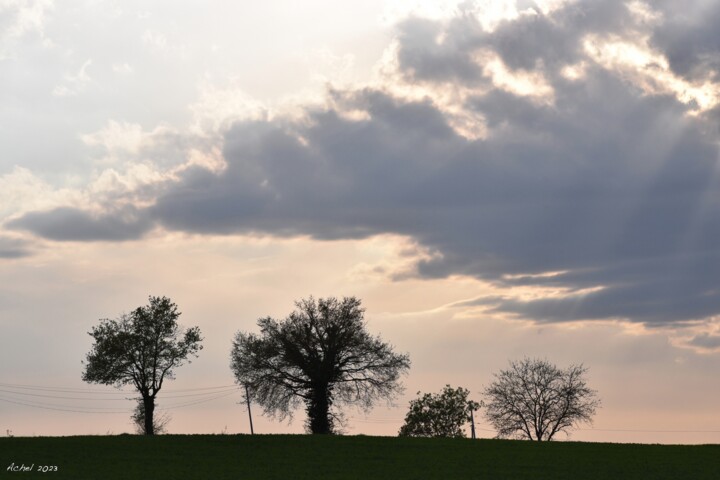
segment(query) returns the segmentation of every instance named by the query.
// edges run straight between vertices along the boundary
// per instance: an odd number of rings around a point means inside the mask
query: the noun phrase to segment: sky
[[[87,332],[103,318],[114,318],[146,303],[149,295],[169,297],[180,306],[182,326],[200,326],[205,348],[158,394],[158,406],[171,416],[170,433],[247,433],[250,425],[229,365],[232,340],[237,331],[255,332],[258,317],[285,318],[302,297],[356,296],[362,300],[368,329],[411,357],[403,395],[368,412],[347,408],[347,434],[395,435],[416,392],[438,392],[446,384],[468,388],[474,400],[510,360],[542,357],[562,367],[582,363],[602,403],[594,422],[561,439],[621,442],[720,443],[720,99],[720,2],[546,0],[303,2],[0,0],[0,435],[68,435],[130,432],[131,392],[81,382],[82,361],[92,344]],[[266,417],[254,406],[255,430],[260,433],[303,432],[303,411],[290,423]],[[480,412],[478,435],[495,436]]]

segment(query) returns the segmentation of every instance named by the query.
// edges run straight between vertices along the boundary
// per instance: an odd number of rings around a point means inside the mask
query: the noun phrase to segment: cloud
[[[560,66],[574,63],[584,57],[581,38],[594,33],[636,35],[631,13],[620,0],[609,0],[604,2],[573,2],[551,9],[542,9],[534,1],[531,8],[503,15],[505,21],[500,21],[489,31],[488,25],[483,25],[482,9],[477,9],[477,2],[467,2],[459,7],[459,14],[444,21],[435,21],[422,18],[411,17],[397,25],[400,44],[398,59],[401,69],[415,81],[461,81],[466,84],[483,81],[483,63],[477,61],[475,54],[484,49],[494,52],[510,70],[557,71]]]
[[[96,215],[74,208],[58,208],[49,211],[29,213],[18,219],[8,222],[6,226],[11,229],[28,230],[48,239],[60,241],[121,241],[134,240],[140,238],[149,231],[152,225],[149,221],[132,208],[125,208],[120,211]]]
[[[198,134],[212,135],[225,130],[233,123],[245,119],[265,119],[268,115],[268,108],[242,91],[234,79],[229,85],[217,86],[206,80],[201,86],[198,100],[190,106],[194,121],[191,129]]]
[[[133,153],[137,153],[143,145],[149,135],[144,133],[140,125],[110,120],[106,127],[95,133],[82,135],[81,139],[85,144],[90,146],[99,145],[105,147],[108,151],[119,150],[124,150]]]
[[[422,86],[427,96],[402,96],[402,85],[377,85],[329,91],[326,106],[307,106],[299,117],[249,117],[222,128],[224,168],[212,170],[196,164],[177,172],[149,206],[96,216],[81,211],[64,209],[26,215],[11,224],[52,239],[122,240],[140,237],[156,225],[172,230],[208,234],[263,233],[281,236],[308,235],[317,239],[363,238],[388,233],[411,237],[428,253],[416,266],[415,275],[430,278],[464,275],[486,280],[509,292],[480,302],[485,308],[543,322],[620,319],[660,326],[706,318],[720,312],[717,278],[720,273],[720,177],[713,98],[704,107],[673,88],[653,88],[646,79],[659,71],[671,83],[679,73],[669,64],[640,61],[628,66],[602,60],[583,46],[592,38],[602,49],[613,39],[661,60],[666,54],[657,41],[647,43],[660,22],[641,5],[613,1],[565,3],[552,9],[525,11],[488,29],[467,10],[447,20],[409,19],[398,26],[394,80]],[[448,85],[460,86],[455,105],[466,115],[482,119],[482,135],[474,136],[456,127],[456,113],[440,100]],[[513,293],[524,287],[556,289],[557,294],[526,298]]]
[[[692,338],[689,343],[690,345],[702,348],[708,350],[715,350],[720,349],[720,335],[716,335],[707,333],[702,333]]]
[[[113,63],[111,69],[112,67],[112,71],[118,74],[123,75],[128,75],[133,73],[134,71],[133,67],[128,63],[126,62],[121,63],[117,62],[119,63]]]
[[[682,4],[670,1],[662,1],[662,7],[665,13],[661,24],[654,31],[652,37],[652,43],[666,53],[671,67],[674,72],[689,80],[712,78],[717,81],[720,75],[720,34],[716,28],[720,19],[720,6],[716,2],[698,1]]]
[[[177,44],[168,39],[167,35],[165,33],[149,29],[143,33],[141,39],[143,44],[152,51],[162,54],[169,57],[180,58],[185,58],[188,54],[188,47],[183,44]]]
[[[66,206],[81,203],[82,195],[77,191],[66,188],[56,188],[36,175],[26,168],[15,166],[12,171],[0,176],[0,222],[15,216],[38,210],[45,210],[60,206]]]
[[[64,75],[62,84],[58,85],[53,89],[52,94],[59,97],[74,96],[82,93],[93,80],[87,72],[88,69],[92,63],[92,59],[87,59],[82,65],[75,74],[68,74]]]
[[[10,259],[19,258],[31,255],[31,251],[28,242],[23,240],[2,236],[0,236],[0,259]]]
[[[47,11],[54,9],[54,0],[2,0],[0,4],[0,61],[13,57],[15,44],[17,40],[34,32],[47,43],[51,41],[44,37],[44,31]]]

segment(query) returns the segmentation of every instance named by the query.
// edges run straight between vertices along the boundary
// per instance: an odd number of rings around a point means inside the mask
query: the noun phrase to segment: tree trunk
[[[154,435],[154,412],[155,404],[154,397],[148,396],[143,396],[144,416],[144,425],[145,435]]]
[[[307,418],[307,426],[311,434],[329,434],[333,433],[333,423],[330,417],[330,410],[331,402],[329,389],[325,386],[321,386],[313,389],[312,394],[312,398],[306,403]]]

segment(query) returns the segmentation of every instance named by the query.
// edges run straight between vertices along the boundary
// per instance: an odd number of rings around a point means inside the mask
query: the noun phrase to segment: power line
[[[176,393],[192,391],[208,390],[212,390],[228,388],[239,388],[237,384],[232,384],[230,385],[226,385],[210,387],[205,387],[185,389],[167,390],[167,392],[172,393]]]
[[[47,404],[43,404],[20,402],[0,397],[0,401],[25,406],[49,410],[79,413],[106,414],[127,414],[131,412],[131,410],[124,410],[120,411],[114,410],[102,410],[106,407],[84,407],[89,409],[92,408],[95,410],[80,410],[71,406],[64,405],[56,406],[51,406]],[[232,392],[223,394],[208,399],[175,405],[163,408],[158,408],[157,410],[161,411],[177,409],[208,402],[237,393],[234,391]]]
[[[138,393],[134,391],[120,391],[110,392],[104,391],[31,384],[19,384],[0,382],[0,392],[7,394],[15,395],[85,401],[89,400],[100,401],[125,401],[136,400]],[[163,395],[161,399],[168,399],[194,397],[201,397],[200,400],[172,405],[158,410],[170,410],[205,403],[234,394],[240,389],[236,384],[205,387],[163,390],[167,395]],[[3,402],[43,409],[79,413],[107,413],[111,414],[128,413],[129,410],[117,411],[115,407],[79,407],[68,405],[59,405],[35,402],[31,403],[22,402],[17,399],[0,398]],[[575,431],[594,432],[655,433],[720,433],[720,430],[683,430],[661,429],[614,429],[592,428],[579,428]],[[371,424],[390,424],[402,422],[405,418],[387,417],[347,417],[357,422]],[[69,394],[122,396],[125,398],[105,398],[77,397],[58,395],[48,395],[40,393],[31,393],[12,390],[28,390],[32,392],[64,393]],[[404,405],[393,405],[385,408],[391,410],[402,409]],[[480,428],[475,429],[493,433],[495,430]],[[172,395],[179,392],[181,395]]]
[[[129,399],[123,398],[104,398],[96,399],[98,398],[80,397],[72,397],[51,395],[47,395],[31,393],[19,392],[8,390],[0,389],[0,392],[18,395],[49,398],[66,399],[93,401],[125,401]]]
[[[126,395],[130,393],[126,391],[109,392],[105,391],[82,389],[77,389],[58,387],[40,386],[16,384],[0,383],[0,387],[34,391],[42,391],[64,393],[90,394],[107,395]]]
[[[221,398],[229,396],[240,390],[238,389],[234,390],[234,391],[220,395],[207,399],[205,399],[198,401],[182,404],[174,405],[167,407],[162,408],[158,408],[158,410],[167,410],[176,409],[208,402]]]
[[[136,397],[128,398],[103,398],[81,397],[73,397],[53,395],[48,395],[33,393],[20,392],[9,390],[0,389],[0,392],[18,395],[38,397],[64,399],[91,401],[120,401],[133,400],[137,398],[137,392],[131,393]],[[174,395],[163,395],[162,398],[165,399],[190,397],[205,396],[237,390],[237,386],[233,388],[229,389],[201,393]]]
[[[71,412],[78,413],[101,414],[126,414],[130,412],[129,410],[121,411],[96,411],[78,410],[65,408],[61,408],[49,406],[19,402],[0,397],[0,401],[20,405],[49,410]]]
[[[205,396],[228,392],[234,392],[239,390],[239,387],[235,386],[228,389],[209,392],[201,393],[190,394],[176,395],[163,395],[162,397],[163,399],[176,398],[190,397]]]
[[[7,401],[20,402],[31,402],[27,404],[29,404],[58,408],[80,409],[84,410],[105,411],[113,410],[117,410],[122,407],[118,406],[106,407],[81,406],[50,403],[46,403],[29,399],[23,399],[2,397]]]
[[[117,407],[105,407],[79,406],[45,403],[28,400],[20,401],[16,398],[6,398],[0,397],[0,401],[13,404],[42,409],[78,413],[100,413],[117,414],[121,413],[125,414],[129,413],[131,409],[119,411]],[[208,402],[234,394],[240,389],[236,386],[229,391],[227,390],[208,392],[200,394],[191,394],[174,396],[168,398],[176,398],[194,396],[202,396],[213,395],[213,397],[176,404],[163,408],[158,408],[158,410],[168,410],[182,408],[194,405]],[[13,392],[5,390],[0,390],[2,392],[19,395],[29,395],[47,398],[76,399],[85,400],[126,400],[124,401],[136,400],[136,398],[116,399],[100,399],[69,397],[25,393],[21,392]]]
[[[0,382],[0,387],[36,391],[45,391],[50,392],[84,394],[91,395],[95,394],[100,395],[131,395],[135,394],[135,390],[109,392],[105,391],[50,386],[4,383]],[[237,388],[237,385],[234,384],[230,385],[225,385],[206,387],[183,389],[173,389],[161,390],[167,393],[179,393],[190,392],[207,391],[211,394],[213,390],[218,390],[230,388]]]

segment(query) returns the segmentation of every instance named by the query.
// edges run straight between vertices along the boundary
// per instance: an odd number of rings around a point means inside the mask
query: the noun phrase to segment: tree
[[[132,422],[138,434],[147,434],[147,431],[145,421],[145,412],[144,403],[142,398],[138,398],[136,406],[131,417]],[[153,434],[162,434],[167,433],[167,424],[171,421],[171,417],[168,413],[164,413],[161,415],[153,415],[152,426]]]
[[[564,371],[544,360],[526,358],[520,361],[510,362],[510,368],[495,375],[495,380],[485,389],[486,403],[485,416],[498,432],[498,438],[525,438],[538,441],[549,441],[559,432],[565,432],[581,423],[592,423],[592,418],[600,404],[595,391],[587,387],[585,377],[587,370],[583,365],[572,365]]]
[[[94,343],[84,362],[85,368],[82,377],[85,382],[113,385],[119,388],[125,385],[132,385],[140,393],[143,404],[144,422],[144,434],[154,435],[154,421],[155,399],[165,380],[174,378],[174,369],[182,365],[191,355],[197,357],[198,351],[202,349],[199,327],[193,327],[183,331],[177,323],[180,313],[176,305],[168,298],[150,296],[148,305],[139,307],[116,320],[104,319],[88,333],[94,338]]]
[[[231,356],[231,368],[239,384],[247,387],[251,397],[257,401],[268,415],[284,418],[292,415],[293,410],[304,404],[307,415],[306,428],[311,433],[325,434],[336,432],[337,406],[352,404],[368,410],[378,398],[390,400],[403,389],[398,378],[410,368],[409,355],[393,353],[392,347],[367,332],[360,300],[353,297],[340,299],[332,298],[315,300],[311,297],[296,303],[296,310],[281,322],[268,317],[257,320],[260,335],[238,332],[234,340]]]
[[[409,410],[405,418],[405,423],[399,431],[399,436],[426,437],[466,437],[462,427],[470,419],[471,411],[475,411],[480,407],[480,403],[468,400],[469,390],[459,387],[454,389],[450,385],[446,385],[440,394],[425,393],[420,397],[411,401]]]

